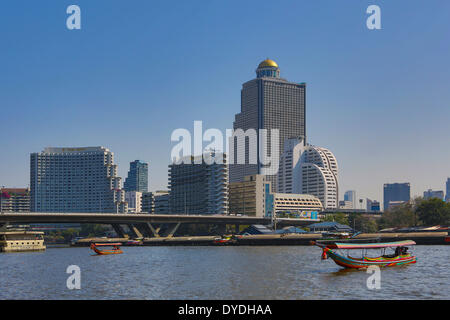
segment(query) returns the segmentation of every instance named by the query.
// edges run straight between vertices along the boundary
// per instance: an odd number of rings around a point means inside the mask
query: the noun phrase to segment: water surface
[[[44,252],[16,253],[0,253],[0,299],[450,299],[450,273],[448,268],[450,246],[417,246],[414,251],[418,258],[418,264],[387,268],[381,270],[381,290],[369,290],[366,284],[369,274],[361,270],[343,270],[330,259],[321,261],[321,249],[311,246],[250,246],[228,247],[180,247],[123,247],[124,255],[94,256],[89,248],[49,248]],[[69,290],[65,283],[70,275],[65,272],[69,265],[78,265],[81,270],[81,290]]]

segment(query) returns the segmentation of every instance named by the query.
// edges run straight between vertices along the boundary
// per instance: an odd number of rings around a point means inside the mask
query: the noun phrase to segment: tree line
[[[426,200],[420,197],[418,197],[404,204],[396,206],[387,211],[382,214],[381,218],[366,216],[356,213],[352,213],[347,215],[343,213],[338,213],[326,216],[325,221],[334,221],[349,226],[358,231],[371,233],[388,228],[403,228],[419,226],[421,227],[441,225],[442,226],[450,226],[450,203],[447,203],[438,198],[434,198]]]

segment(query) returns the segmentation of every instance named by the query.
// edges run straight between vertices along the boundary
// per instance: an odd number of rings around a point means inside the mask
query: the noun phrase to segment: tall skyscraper
[[[309,194],[318,197],[325,209],[333,209],[338,208],[338,166],[336,158],[328,149],[307,144],[301,139],[287,139],[284,145],[284,151],[281,157],[280,163],[278,192],[283,193]]]
[[[388,210],[390,202],[396,203],[401,202],[408,202],[410,199],[410,183],[394,183],[390,184],[384,184],[384,197],[383,202],[384,211]]]
[[[208,152],[201,156],[201,163],[197,163],[197,158],[189,157],[194,161],[190,163],[171,164],[169,167],[169,202],[170,212],[174,214],[228,214],[228,170],[225,154],[212,152]],[[205,161],[205,157],[209,157],[219,159],[223,157],[223,162],[209,164]]]
[[[352,204],[352,208],[355,209],[356,209],[356,191],[352,190],[349,190],[344,193],[344,201],[350,201]]]
[[[125,191],[129,191],[148,192],[148,164],[140,161],[141,160],[136,160],[130,163],[130,169],[127,177],[125,180],[124,187]]]
[[[38,153],[32,153],[30,157],[30,177],[31,211],[36,212],[126,212],[125,192],[121,188],[121,178],[117,176],[117,166],[114,162],[114,153],[103,147],[84,147],[80,148],[47,148],[43,151]]]
[[[267,145],[262,147],[257,143],[256,150],[259,156],[264,149],[269,154],[272,147],[277,147],[279,156],[284,149],[284,141],[288,138],[295,137],[305,139],[306,135],[305,114],[306,84],[290,82],[280,77],[280,69],[275,61],[267,59],[260,63],[256,71],[256,78],[243,84],[241,92],[241,112],[235,115],[234,130],[241,129],[245,132],[250,129],[256,130],[258,135],[260,129],[267,129]],[[245,138],[248,140],[239,142],[238,138],[234,140],[234,158],[230,167],[230,182],[244,181],[244,177],[250,175],[261,174],[263,165],[258,157],[257,163],[250,163],[250,147],[251,139]],[[279,129],[278,146],[271,146],[270,140],[271,134],[270,129]],[[276,192],[278,171],[269,173],[267,178],[271,182],[272,190]],[[245,150],[245,164],[238,164],[238,150]],[[261,142],[258,136],[257,141]]]

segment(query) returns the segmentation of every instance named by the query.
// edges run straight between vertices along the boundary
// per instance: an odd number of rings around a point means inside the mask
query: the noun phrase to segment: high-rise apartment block
[[[146,192],[148,191],[148,164],[140,161],[141,160],[136,160],[130,163],[130,169],[124,183],[124,187],[125,191],[129,191]]]
[[[226,155],[222,153],[208,152],[202,156],[194,157],[187,157],[182,160],[185,162],[174,163],[169,166],[169,200],[170,212],[174,214],[228,214],[228,167],[226,161]],[[205,161],[205,158],[210,159],[216,159],[215,163],[210,163],[210,160]]]
[[[127,206],[125,199],[125,194],[121,187],[121,178],[117,176],[117,166],[114,162],[114,153],[103,147],[83,147],[79,148],[47,148],[38,153],[32,153],[30,157],[30,178],[31,212],[126,212]]]

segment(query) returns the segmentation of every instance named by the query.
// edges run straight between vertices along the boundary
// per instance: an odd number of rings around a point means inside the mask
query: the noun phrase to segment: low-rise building
[[[230,183],[229,188],[230,210],[231,214],[240,214],[259,217],[271,217],[274,213],[278,216],[307,217],[311,218],[311,214],[317,218],[317,212],[323,210],[322,202],[316,197],[312,195],[287,193],[271,193],[271,182],[267,180],[264,175],[253,175],[246,176],[242,182],[238,182]]]
[[[0,188],[0,212],[30,212],[30,188]]]
[[[265,175],[256,175],[245,176],[243,182],[234,182],[229,184],[229,209],[231,214],[239,214],[251,216],[262,217],[266,216],[265,208],[267,189],[270,193],[271,187],[271,182],[267,180]]]

